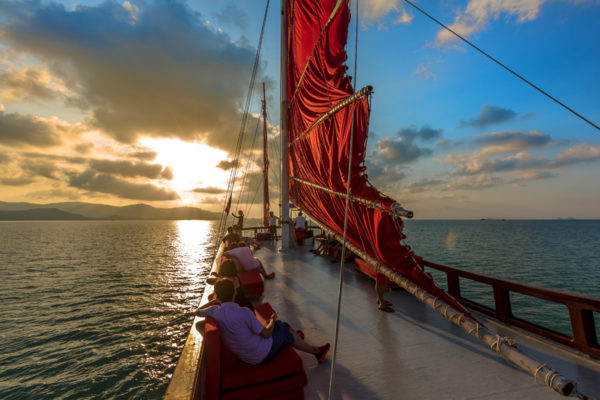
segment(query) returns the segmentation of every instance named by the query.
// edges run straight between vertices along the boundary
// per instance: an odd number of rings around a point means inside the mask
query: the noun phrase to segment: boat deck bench
[[[207,316],[205,324],[205,340],[207,363],[210,367],[206,369],[206,400],[214,400],[243,399],[247,400],[260,399],[304,399],[304,387],[307,383],[307,377],[302,364],[302,359],[291,346],[287,346],[272,360],[264,364],[252,365],[243,362],[222,343],[217,321]],[[264,322],[275,311],[266,303],[256,306],[255,313],[259,319]]]

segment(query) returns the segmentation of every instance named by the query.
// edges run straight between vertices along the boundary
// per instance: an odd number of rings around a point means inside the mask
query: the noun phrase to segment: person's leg
[[[376,279],[375,287],[377,295],[377,298],[376,302],[379,310],[389,312],[393,312],[392,303],[388,302],[389,301],[384,300],[384,296],[385,292],[389,289],[387,282],[380,282],[379,279]]]
[[[272,272],[268,274],[264,268],[264,267],[262,263],[259,259],[255,259],[258,261],[258,267],[257,267],[260,273],[263,277],[265,279],[272,279],[275,277],[275,273],[273,272]]]
[[[298,333],[300,331],[296,331],[290,327],[289,330],[292,335],[293,335],[294,339],[292,346],[297,349],[314,355],[319,363],[324,361],[328,352],[330,348],[329,342],[324,345],[317,347],[311,345],[306,342]]]

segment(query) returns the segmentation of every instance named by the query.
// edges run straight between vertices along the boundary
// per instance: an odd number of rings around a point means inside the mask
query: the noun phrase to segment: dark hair
[[[233,261],[229,260],[226,260],[221,264],[220,273],[221,276],[230,278],[237,277],[237,269],[236,265]]]
[[[219,301],[224,302],[232,302],[234,298],[234,285],[230,280],[226,279],[221,279],[216,282],[214,287],[216,296]]]

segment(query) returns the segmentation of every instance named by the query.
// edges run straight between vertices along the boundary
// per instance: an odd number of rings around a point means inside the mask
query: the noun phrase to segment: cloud
[[[73,147],[76,152],[83,154],[87,154],[91,152],[95,145],[91,142],[86,142],[75,145],[74,147]]]
[[[0,101],[4,102],[19,101],[27,99],[34,99],[47,100],[55,98],[59,92],[50,88],[53,79],[51,74],[45,70],[37,68],[26,68],[19,70],[10,70],[0,73]]]
[[[547,0],[470,0],[464,11],[458,12],[453,23],[448,27],[463,37],[467,37],[484,29],[491,19],[498,19],[502,14],[506,14],[507,17],[516,16],[517,23],[521,23],[536,19],[542,6]],[[449,43],[457,39],[455,35],[444,29],[437,32],[435,44],[439,46]]]
[[[215,187],[199,187],[192,190],[191,191],[195,193],[210,194],[221,194],[226,192],[226,189],[219,188]]]
[[[40,160],[32,162],[31,160],[27,160],[22,163],[21,167],[23,171],[28,172],[30,176],[39,176],[54,180],[58,179],[57,173],[58,169],[56,165],[52,163],[45,161],[40,161]]]
[[[443,189],[444,191],[465,190],[477,190],[487,188],[498,185],[505,182],[504,180],[498,177],[495,177],[488,174],[482,174],[474,177],[466,176],[452,179],[446,183]]]
[[[482,173],[491,173],[537,169],[542,170],[562,168],[581,163],[600,161],[600,146],[596,146],[587,144],[579,144],[567,149],[556,156],[556,159],[542,158],[537,156],[530,152],[524,151],[520,151],[513,155],[498,159],[489,159],[481,158],[484,150],[471,153],[453,154],[447,156],[441,161],[450,163],[459,168],[453,172],[456,175],[474,175]]]
[[[247,22],[248,16],[244,13],[241,10],[235,3],[230,1],[225,6],[216,16],[218,21],[222,23],[230,22],[242,30],[245,30],[247,27]]]
[[[401,164],[409,163],[415,161],[421,157],[430,155],[434,152],[431,149],[419,147],[414,141],[417,140],[427,141],[441,136],[442,129],[434,129],[426,125],[419,128],[413,126],[406,128],[399,129],[397,139],[387,138],[381,139],[377,141],[377,149],[376,158],[390,163]]]
[[[159,137],[178,137],[184,140],[198,140],[208,145],[231,151],[235,145],[235,140],[231,140],[231,132],[239,131],[240,111],[240,100],[244,97],[256,50],[245,43],[235,43],[230,37],[206,23],[201,15],[179,1],[153,1],[137,3],[137,7],[108,0],[96,6],[78,5],[69,11],[63,5],[33,1],[22,2],[4,1],[0,7],[6,22],[0,29],[0,44],[23,57],[33,57],[45,65],[56,80],[64,82],[71,90],[66,104],[90,113],[88,124],[123,143],[134,143],[141,135]]]
[[[418,182],[413,182],[404,186],[403,191],[411,193],[423,192],[432,187],[439,186],[447,182],[443,180],[429,179],[425,179]]]
[[[92,159],[89,164],[91,168],[99,172],[122,176],[123,177],[144,177],[150,179],[159,179],[159,178],[171,180],[173,177],[172,169],[168,167],[163,168],[163,166],[159,164],[152,164],[140,162],[136,163],[121,160],[117,161],[111,160]]]
[[[529,181],[537,180],[548,179],[554,178],[558,176],[558,174],[548,171],[528,171],[522,172],[517,173],[512,182],[517,184]]]
[[[407,24],[412,22],[413,16],[409,15],[404,8],[402,0],[367,0],[359,2],[359,9],[361,17],[368,23],[374,22],[392,12],[399,14],[393,21],[396,24]]]
[[[460,127],[470,127],[483,128],[489,125],[496,124],[509,121],[516,118],[517,114],[511,110],[489,105],[482,105],[480,113],[477,116],[466,121],[461,119],[460,123]]]
[[[30,115],[22,115],[18,113],[10,113],[0,112],[0,144],[16,147],[28,145],[29,146],[45,147],[56,146],[62,143],[65,138],[71,138],[79,135],[83,128],[80,124],[72,125],[62,121],[54,117],[46,118],[42,118]]]
[[[227,170],[234,168],[236,165],[237,167],[237,162],[232,160],[233,161],[227,160],[222,160],[215,166],[226,171]]]
[[[110,175],[102,173],[98,173],[92,170],[87,170],[82,173],[72,176],[69,180],[69,186],[86,190],[92,192],[97,192],[111,194],[121,198],[137,200],[154,201],[179,200],[179,197],[176,192],[162,188],[149,184],[134,183],[116,178]]]
[[[413,74],[421,77],[426,80],[432,79],[436,79],[436,75],[431,71],[430,67],[423,65],[419,65]]]
[[[141,150],[128,154],[129,156],[143,160],[150,161],[154,160],[158,155],[158,153],[154,151],[150,150]]]
[[[407,175],[398,167],[385,166],[378,164],[375,165],[370,165],[368,169],[369,176],[369,180],[373,185],[382,190],[389,191],[393,191]]]
[[[519,151],[531,148],[543,147],[549,145],[552,141],[550,135],[535,130],[531,130],[527,132],[514,131],[496,132],[476,136],[473,141],[476,144],[484,145],[479,155],[487,155],[507,153]]]

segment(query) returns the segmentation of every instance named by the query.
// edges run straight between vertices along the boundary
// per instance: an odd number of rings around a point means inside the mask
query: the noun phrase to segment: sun
[[[172,169],[174,178],[167,184],[181,196],[182,203],[192,203],[196,201],[195,194],[189,191],[199,187],[209,187],[226,188],[229,173],[216,166],[221,161],[227,159],[227,153],[200,143],[194,142],[189,143],[176,139],[161,139],[143,138],[140,144],[151,149],[158,154],[154,161]]]

